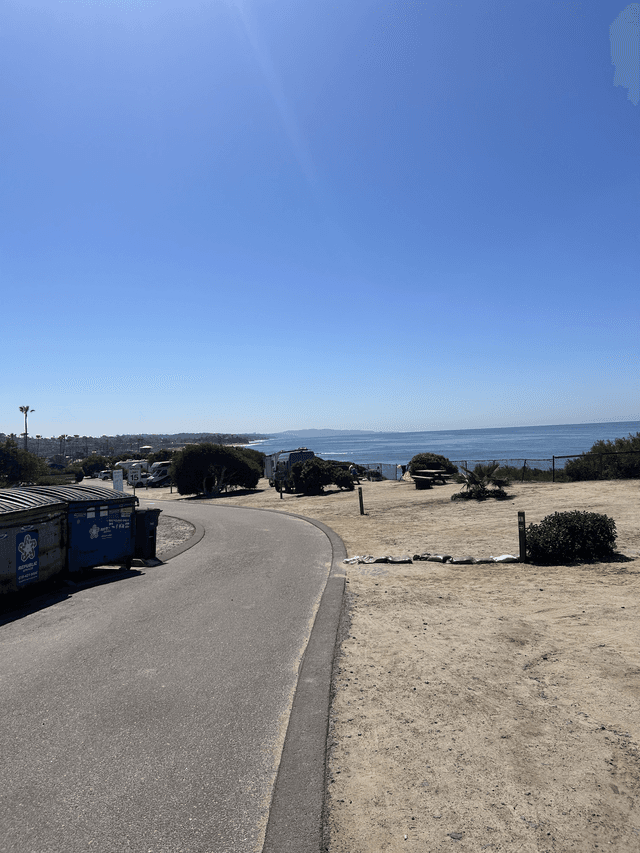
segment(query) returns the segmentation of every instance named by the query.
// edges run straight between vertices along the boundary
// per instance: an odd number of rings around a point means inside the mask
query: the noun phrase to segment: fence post
[[[526,538],[525,515],[525,511],[518,511],[518,518],[519,542],[519,556],[520,562],[525,563],[527,562],[526,555]]]
[[[364,511],[363,498],[362,489],[360,486],[358,489],[359,497],[360,515],[365,515]]]
[[[521,482],[524,482],[525,476],[525,472],[527,460],[525,458],[522,470],[522,475]]]
[[[555,456],[552,456],[552,483],[555,483]]]

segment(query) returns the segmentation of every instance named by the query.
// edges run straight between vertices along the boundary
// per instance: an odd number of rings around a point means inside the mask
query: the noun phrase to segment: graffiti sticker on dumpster
[[[16,536],[16,581],[18,586],[38,580],[39,576],[38,530],[31,530],[21,533]]]

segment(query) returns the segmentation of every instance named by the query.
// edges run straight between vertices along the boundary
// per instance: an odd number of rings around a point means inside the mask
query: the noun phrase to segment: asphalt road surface
[[[323,531],[302,520],[282,514],[183,502],[170,512],[205,527],[206,535],[196,546],[166,563],[111,583],[84,588],[0,626],[0,781],[0,852],[5,853],[181,853],[253,853],[261,850],[301,661],[331,567],[332,545]]]

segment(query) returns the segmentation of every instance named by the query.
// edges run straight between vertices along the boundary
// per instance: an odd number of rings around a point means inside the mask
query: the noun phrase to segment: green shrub
[[[332,482],[332,472],[331,465],[319,457],[315,457],[306,461],[294,463],[291,468],[288,481],[288,487],[294,492],[309,495],[317,495],[322,494],[324,487]]]
[[[348,470],[344,467],[345,463],[324,460],[318,457],[293,464],[286,485],[287,490],[308,495],[318,495],[323,493],[324,487],[334,483],[341,489],[354,490],[353,479]]]
[[[451,497],[451,501],[466,500],[475,500],[482,501],[491,498],[498,500],[505,500],[509,498],[508,493],[500,487],[490,488],[481,485],[478,485],[469,487],[469,489],[454,493]]]
[[[409,463],[408,469],[410,474],[413,474],[415,471],[424,469],[429,465],[437,464],[449,474],[453,474],[457,473],[458,469],[456,465],[452,463],[449,459],[441,455],[429,452],[423,452],[413,456]]]
[[[50,486],[70,485],[79,482],[75,473],[55,473],[53,472],[49,475],[41,476],[36,479],[36,485],[43,486],[43,485]]]
[[[451,496],[451,500],[468,500],[472,499],[481,501],[491,498],[503,500],[509,497],[502,487],[509,485],[509,480],[501,476],[502,472],[498,462],[486,464],[478,463],[472,471],[462,465],[456,481],[463,485],[463,490]]]
[[[580,511],[558,512],[545,518],[538,524],[531,524],[527,529],[527,552],[531,562],[557,565],[578,560],[587,562],[613,555],[617,533],[614,520],[603,514]]]
[[[333,469],[332,482],[341,489],[344,489],[352,491],[354,490],[354,480],[348,469],[346,469],[341,466],[335,466]]]
[[[537,482],[551,482],[553,475],[552,469],[543,469],[526,466],[524,469],[524,479],[522,466],[518,466],[504,465],[499,468],[499,475],[512,481]],[[560,470],[556,469],[556,480],[558,480]]]
[[[613,441],[607,440],[600,440],[593,445],[589,452],[568,460],[563,469],[569,480],[578,481],[608,479],[617,479],[640,478],[640,432],[635,435],[630,435],[626,438],[618,438]]]

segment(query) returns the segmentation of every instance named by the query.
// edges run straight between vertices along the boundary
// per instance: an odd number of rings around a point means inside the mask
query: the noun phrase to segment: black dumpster
[[[157,529],[159,516],[161,509],[137,509],[135,513],[135,547],[134,556],[138,558],[147,559],[156,559]]]
[[[96,486],[77,485],[73,486],[28,486],[23,491],[34,492],[58,499],[67,505],[67,571],[73,573],[88,568],[109,564],[118,564],[130,566],[134,555],[135,534],[134,509],[139,502],[135,496],[111,489]]]
[[[30,494],[22,489],[2,489],[0,493],[0,594],[17,592],[27,585],[46,581],[63,572],[65,565],[66,505],[58,499],[38,494]]]

